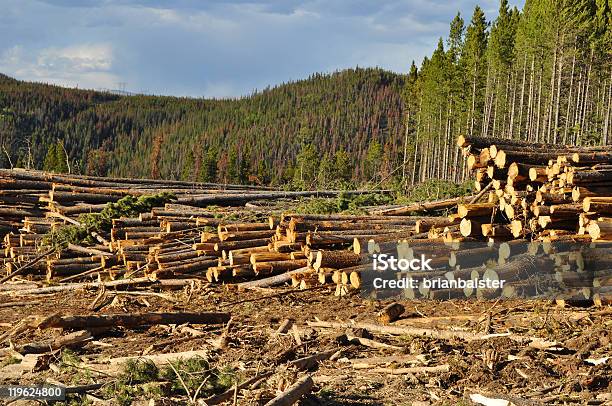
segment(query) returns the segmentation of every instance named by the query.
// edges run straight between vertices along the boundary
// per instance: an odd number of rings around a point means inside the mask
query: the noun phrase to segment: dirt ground
[[[262,405],[305,374],[312,374],[315,384],[313,391],[300,402],[305,405],[469,405],[473,394],[510,401],[514,404],[612,404],[612,307],[561,307],[549,301],[402,301],[406,312],[392,325],[442,330],[477,332],[490,335],[478,340],[440,339],[415,335],[393,335],[355,330],[350,332],[393,347],[374,348],[347,341],[344,329],[310,327],[308,321],[377,322],[376,313],[390,302],[365,299],[358,296],[334,297],[331,287],[302,291],[282,288],[242,292],[205,284],[183,290],[155,295],[110,295],[97,313],[230,311],[232,318],[229,327],[194,325],[189,330],[176,326],[144,326],[130,329],[120,328],[96,332],[93,340],[78,348],[50,352],[37,372],[27,371],[17,378],[2,373],[20,367],[9,350],[0,350],[0,385],[60,382],[66,385],[111,384],[116,377],[89,370],[87,365],[110,358],[204,350],[208,367],[231,372],[234,380],[242,382],[264,372],[273,374],[243,390],[236,390],[228,404]],[[21,306],[0,307],[0,335],[28,316],[35,315],[96,313],[88,309],[99,293],[79,291],[40,297],[12,298],[8,301],[35,301],[40,303]],[[170,391],[143,391],[134,396],[134,404],[189,404],[189,400],[180,390]],[[70,397],[70,404],[123,404],[103,387]],[[10,341],[16,345],[58,336],[60,332],[49,329],[27,331],[13,336]],[[331,350],[335,354],[304,372],[289,364],[291,360]],[[398,360],[358,369],[352,359],[399,355]],[[447,365],[448,372],[423,373],[401,371],[403,367]],[[514,336],[544,338],[548,343],[540,350],[501,333],[510,333]],[[277,334],[276,330],[285,319],[293,319],[295,327],[285,334]],[[401,364],[411,354],[419,363]],[[380,367],[388,368],[384,372],[376,371]],[[194,336],[195,329],[204,334]]]

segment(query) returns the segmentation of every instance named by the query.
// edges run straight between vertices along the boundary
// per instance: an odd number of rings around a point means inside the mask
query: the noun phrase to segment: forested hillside
[[[214,100],[145,96],[119,96],[16,81],[7,77],[0,77],[1,141],[4,146],[2,165],[7,167],[9,155],[13,164],[64,171],[68,170],[90,174],[174,178],[208,181],[275,183],[296,182],[297,186],[309,187],[337,180],[366,179],[379,172],[381,163],[392,166],[391,160],[399,160],[403,129],[401,90],[404,85],[403,76],[376,69],[355,69],[328,75],[314,75],[306,80],[286,84],[235,100]],[[387,164],[383,158],[383,148],[387,153]]]
[[[406,76],[377,69],[353,69],[327,75],[316,74],[307,79],[270,88],[240,99],[214,100],[148,96],[122,96],[22,82],[0,75],[0,164],[104,175],[160,177],[208,181],[284,184],[291,181],[296,187],[330,186],[345,182],[404,180],[406,185],[432,178],[460,181],[463,177],[461,157],[452,140],[459,134],[482,135],[553,143],[602,144],[610,143],[612,91],[612,13],[609,0],[527,0],[523,10],[510,9],[506,0],[501,1],[498,18],[490,22],[478,6],[466,21],[459,13],[451,23],[448,36],[440,39],[435,51],[418,66],[414,63]]]

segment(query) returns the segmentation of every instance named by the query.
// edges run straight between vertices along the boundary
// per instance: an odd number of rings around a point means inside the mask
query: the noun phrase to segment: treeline
[[[432,56],[424,60],[420,69],[412,65],[404,92],[406,104],[407,132],[404,178],[408,184],[431,178],[439,178],[457,181],[463,179],[461,159],[453,140],[459,134],[515,138],[537,142],[585,145],[610,143],[611,134],[612,76],[612,13],[609,0],[526,0],[523,10],[511,9],[506,0],[501,0],[498,18],[489,23],[481,7],[476,7],[467,24],[459,13],[451,22],[448,38],[440,40]]]
[[[428,179],[462,181],[464,164],[453,139],[460,133],[566,144],[607,144],[612,137],[611,121],[612,81],[612,13],[609,0],[527,0],[523,10],[511,9],[506,0],[501,0],[498,17],[490,22],[478,6],[467,23],[459,13],[451,22],[448,37],[440,40],[433,54],[418,67],[414,62],[406,76],[377,69],[352,69],[330,74],[315,74],[307,79],[268,88],[238,99],[218,100],[148,96],[124,96],[24,82],[0,75],[0,167],[21,166],[57,171],[101,175],[163,178],[220,182],[289,185],[298,188],[393,183],[407,187]]]

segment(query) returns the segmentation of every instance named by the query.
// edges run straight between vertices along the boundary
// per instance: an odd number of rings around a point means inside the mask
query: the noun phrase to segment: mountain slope
[[[397,159],[401,149],[403,104],[400,95],[404,82],[403,76],[377,69],[353,69],[328,75],[316,74],[305,80],[285,84],[238,99],[216,100],[150,96],[124,96],[18,81],[0,74],[0,140],[15,165],[26,166],[29,160],[37,169],[50,164],[49,151],[65,149],[74,170],[89,174],[229,181],[279,183],[294,177],[295,158],[306,149],[322,159],[328,153],[329,161],[341,164],[348,158],[350,175],[355,181],[367,178],[366,157],[369,147],[384,146],[388,167]],[[340,162],[333,157],[342,149],[348,154]],[[9,166],[8,158],[5,153],[0,160],[2,166]]]

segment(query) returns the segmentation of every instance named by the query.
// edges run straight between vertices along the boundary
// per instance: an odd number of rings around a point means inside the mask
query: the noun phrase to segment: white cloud
[[[112,50],[110,45],[106,44],[86,44],[60,48],[47,48],[40,51],[37,61],[38,65],[52,70],[62,68],[82,72],[108,71],[112,65]]]
[[[110,71],[113,64],[113,55],[112,48],[109,44],[100,43],[96,44],[79,44],[61,48],[55,47],[49,47],[34,51],[28,51],[21,45],[16,45],[4,51],[0,56],[0,71],[24,80],[38,81],[71,87],[92,88],[116,88],[119,80],[117,75]]]

